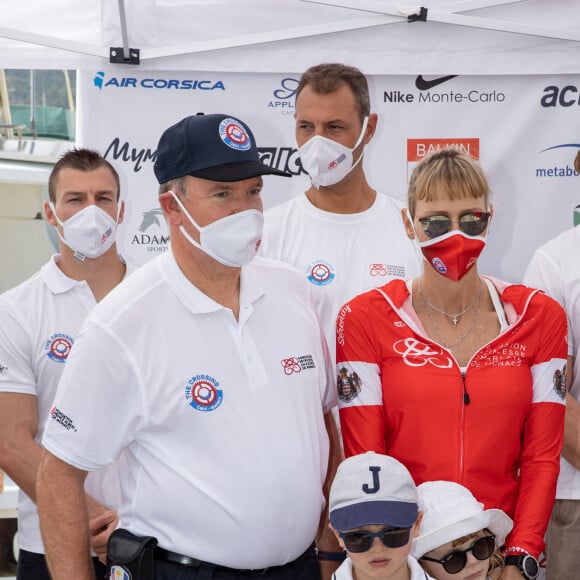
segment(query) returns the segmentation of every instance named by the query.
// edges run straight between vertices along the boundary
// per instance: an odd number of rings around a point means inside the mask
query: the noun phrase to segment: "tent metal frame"
[[[120,24],[123,47],[103,47],[25,31],[12,29],[0,26],[0,37],[35,45],[44,46],[106,59],[114,63],[138,65],[147,60],[274,42],[386,25],[415,20],[414,15],[420,14],[421,8],[425,14],[425,8],[419,7],[404,9],[380,0],[299,0],[305,2],[351,9],[360,13],[371,13],[361,17],[318,24],[286,28],[277,30],[156,48],[129,48],[128,36],[124,0],[118,0]],[[541,37],[580,42],[580,30],[569,29],[561,30],[545,26],[539,26],[472,16],[457,13],[506,4],[512,4],[522,0],[452,0],[443,7],[427,9],[427,21]]]

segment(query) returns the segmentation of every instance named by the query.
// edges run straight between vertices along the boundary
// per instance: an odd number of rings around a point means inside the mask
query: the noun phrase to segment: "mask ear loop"
[[[369,117],[365,115],[361,132],[357,141],[352,149],[353,152],[360,145],[364,138],[368,122]],[[349,173],[360,163],[363,158],[364,154],[364,147],[359,157],[356,162],[353,163],[349,171]]]
[[[67,242],[65,240],[63,235],[61,235],[60,231],[59,231],[57,226],[60,225],[64,233],[64,222],[61,221],[56,212],[55,206],[54,205],[52,201],[50,201],[49,206],[56,220],[57,224],[55,227],[56,232],[58,237],[62,243],[69,247]]]

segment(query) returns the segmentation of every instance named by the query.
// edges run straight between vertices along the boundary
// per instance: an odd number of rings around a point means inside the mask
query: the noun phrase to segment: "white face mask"
[[[89,205],[63,222],[58,218],[52,201],[49,205],[58,223],[63,229],[63,236],[57,230],[57,234],[62,242],[74,251],[74,257],[82,263],[87,257],[93,259],[102,255],[108,251],[115,241],[117,222],[102,209],[94,205]]]
[[[310,176],[313,186],[318,189],[322,186],[328,186],[336,184],[343,180],[362,160],[363,152],[353,165],[353,152],[360,144],[364,137],[368,122],[368,115],[364,120],[361,132],[358,139],[353,148],[349,148],[342,144],[322,136],[317,135],[308,140],[299,150],[300,157],[303,168]]]
[[[239,212],[217,220],[203,227],[198,225],[186,209],[176,194],[172,190],[170,192],[192,225],[199,231],[200,237],[199,243],[190,236],[183,226],[179,227],[181,233],[191,244],[222,264],[231,267],[240,267],[246,265],[255,257],[262,238],[263,226],[264,221],[262,212],[253,209]]]

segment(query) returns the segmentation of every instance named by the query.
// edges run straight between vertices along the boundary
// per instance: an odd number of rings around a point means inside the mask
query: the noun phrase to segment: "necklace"
[[[451,350],[461,342],[471,333],[475,326],[478,319],[480,308],[480,300],[481,292],[479,292],[474,302],[467,310],[468,310],[477,302],[477,306],[474,312],[473,320],[471,324],[468,328],[454,343],[450,344],[446,343],[443,339],[438,328],[427,307],[428,303],[420,291],[419,293],[421,301],[435,333],[440,344],[448,350]],[[481,282],[480,284],[480,291],[481,289]]]
[[[452,323],[456,326],[460,317],[467,313],[468,311],[472,309],[476,302],[479,302],[480,296],[481,296],[482,286],[481,282],[480,282],[478,291],[472,303],[459,313],[453,314],[445,312],[429,302],[425,297],[422,290],[422,282],[419,278],[419,293],[421,301],[425,307],[426,305],[433,310],[451,319]]]

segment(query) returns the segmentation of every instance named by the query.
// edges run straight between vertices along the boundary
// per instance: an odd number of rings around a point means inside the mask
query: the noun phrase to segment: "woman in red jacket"
[[[409,185],[408,210],[402,210],[407,234],[418,241],[425,259],[423,276],[411,281],[397,280],[354,298],[341,309],[337,322],[337,363],[340,415],[346,456],[370,450],[391,455],[406,465],[418,484],[432,480],[452,480],[465,486],[489,508],[502,508],[515,522],[503,551],[507,558],[502,580],[533,576],[534,562],[544,547],[543,538],[555,496],[565,408],[566,315],[557,303],[537,290],[506,283],[478,274],[477,259],[484,247],[492,213],[487,178],[477,163],[457,150],[449,149],[434,153],[416,166]]]

